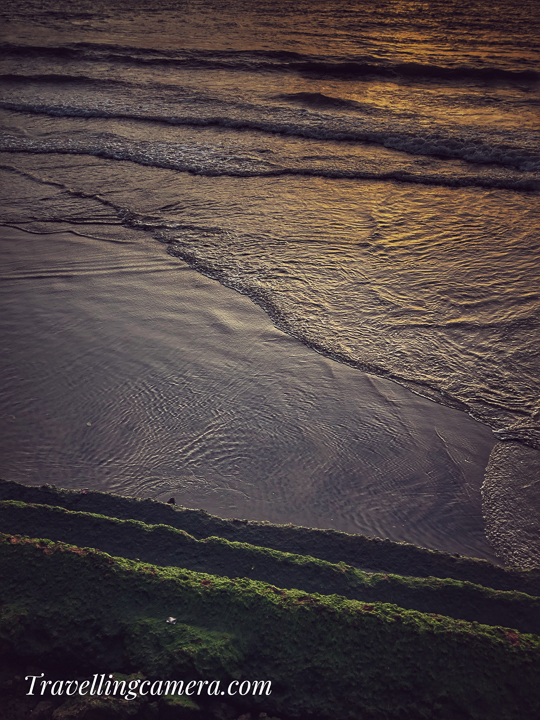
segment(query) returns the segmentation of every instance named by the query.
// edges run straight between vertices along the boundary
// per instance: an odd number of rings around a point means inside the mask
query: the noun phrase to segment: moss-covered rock
[[[214,537],[197,540],[183,531],[164,525],[149,525],[135,520],[121,520],[91,513],[70,511],[65,508],[12,501],[0,501],[0,530],[32,537],[39,535],[52,540],[97,548],[112,555],[141,560],[157,565],[174,566],[231,578],[245,577],[270,583],[282,588],[303,590],[310,593],[335,594],[365,602],[386,602],[405,608],[493,625],[500,625],[540,635],[540,598],[516,592],[497,591],[470,583],[449,579],[403,577],[391,574],[370,574],[344,564],[334,564],[315,558],[297,555]]]
[[[82,669],[91,672],[142,672],[145,676],[166,679],[272,680],[271,696],[245,698],[251,708],[282,716],[313,716],[335,720],[409,718],[511,720],[540,717],[540,637],[514,631],[409,611],[388,604],[369,603],[278,588],[269,584],[246,579],[232,579],[116,558],[96,550],[3,534],[0,538],[0,641],[2,654],[23,656],[71,670]],[[176,624],[166,622],[169,616],[177,618]]]
[[[192,510],[147,499],[129,498],[90,490],[85,492],[60,489],[50,485],[28,486],[0,479],[0,500],[12,500],[58,506],[68,509],[99,514],[120,519],[135,519],[151,525],[164,524],[184,531],[196,538],[219,537],[235,542],[241,542],[300,555],[307,555],[337,564],[341,562],[366,571],[406,576],[448,578],[470,582],[499,590],[517,591],[540,596],[540,570],[526,570],[519,568],[504,568],[485,561],[417,547],[413,545],[329,530],[322,530],[242,520],[224,520],[200,510]]]

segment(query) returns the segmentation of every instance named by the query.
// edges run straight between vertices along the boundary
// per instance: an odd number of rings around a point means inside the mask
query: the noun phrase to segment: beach
[[[480,497],[483,475],[494,441],[490,430],[463,414],[415,395],[395,383],[359,371],[321,356],[276,328],[264,312],[247,298],[197,273],[166,254],[161,244],[126,233],[125,246],[66,232],[46,235],[3,229],[4,247],[11,247],[11,262],[4,265],[5,304],[3,314],[5,344],[4,364],[3,477],[33,485],[45,482],[72,489],[88,488],[167,501],[173,495],[179,505],[203,509],[223,517],[236,517],[361,533],[477,557],[496,559],[484,536]]]
[[[539,466],[538,279],[538,11],[533,4],[492,6],[432,3],[424,13],[416,5],[366,4],[362,12],[344,2],[303,6],[193,3],[181,11],[157,2],[117,3],[100,10],[85,2],[36,4],[26,0],[4,12],[0,90],[0,147],[3,313],[2,448],[0,475],[23,483],[97,489],[176,502],[220,515],[342,530],[531,567],[539,565],[537,496],[523,490],[535,482]],[[514,452],[491,451],[511,441]]]

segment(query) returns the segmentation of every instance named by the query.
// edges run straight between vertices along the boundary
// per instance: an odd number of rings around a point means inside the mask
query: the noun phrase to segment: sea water
[[[536,3],[394,2],[120,2],[56,2],[21,2],[1,11],[0,137],[4,238],[5,333],[4,416],[20,424],[5,431],[2,474],[27,482],[51,478],[69,487],[91,486],[164,498],[168,494],[216,513],[333,527],[489,557],[480,507],[480,487],[490,450],[495,445],[484,486],[485,529],[498,554],[508,562],[538,563],[539,326],[539,11]],[[233,296],[274,321],[249,315],[207,278],[204,292],[182,262],[247,297]],[[56,429],[42,419],[53,405]],[[248,333],[256,324],[261,346]]]

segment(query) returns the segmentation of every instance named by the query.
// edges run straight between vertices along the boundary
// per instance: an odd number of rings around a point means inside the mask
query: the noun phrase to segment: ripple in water
[[[69,488],[87,487],[166,500],[173,494],[179,503],[218,514],[358,532],[494,559],[483,533],[479,488],[493,441],[490,431],[462,414],[413,395],[395,384],[326,359],[276,329],[251,301],[189,270],[139,233],[119,228],[102,228],[102,240],[70,234],[36,235],[3,228],[4,251],[2,332],[10,340],[2,354],[3,400],[1,471],[4,477],[28,483],[52,482]],[[114,235],[129,246],[109,242]]]

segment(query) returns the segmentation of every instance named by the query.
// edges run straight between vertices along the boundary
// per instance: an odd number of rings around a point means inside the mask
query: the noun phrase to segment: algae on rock
[[[139,672],[155,678],[271,679],[272,695],[249,698],[250,707],[290,717],[307,716],[337,720],[352,718],[474,718],[478,720],[509,720],[540,717],[540,637],[510,630],[420,613],[381,603],[368,604],[334,595],[328,596],[284,589],[258,581],[228,578],[127,560],[91,549],[13,535],[0,534],[0,571],[3,581],[0,590],[0,641],[3,655],[21,656],[67,668],[93,672]],[[165,622],[169,615],[178,618],[177,625]]]
[[[0,528],[4,531],[33,537],[41,533],[47,538],[76,545],[91,546],[113,555],[134,559],[138,557],[147,562],[158,565],[183,567],[187,569],[231,578],[244,576],[276,585],[282,588],[303,590],[310,593],[333,594],[366,602],[383,602],[395,604],[403,608],[444,615],[459,619],[509,627],[524,632],[540,633],[540,599],[519,592],[499,591],[470,583],[451,579],[402,577],[394,574],[367,573],[342,563],[334,564],[312,557],[293,554],[213,537],[198,540],[183,531],[164,525],[149,525],[140,521],[120,519],[47,505],[29,504],[16,501],[0,501]]]
[[[90,490],[84,493],[57,488],[51,485],[28,486],[0,479],[0,500],[15,500],[63,507],[72,510],[94,513],[125,520],[132,519],[152,525],[163,524],[186,532],[197,539],[215,536],[228,540],[300,555],[306,555],[334,563],[344,562],[354,567],[371,572],[392,573],[404,576],[449,578],[473,583],[500,590],[517,591],[540,596],[540,570],[501,567],[484,560],[452,555],[441,551],[430,550],[412,545],[331,530],[320,530],[289,525],[275,525],[263,522],[219,518],[201,510],[191,510],[178,505],[174,506],[148,499],[132,498]]]

